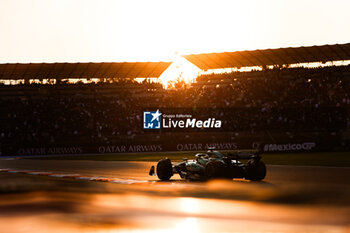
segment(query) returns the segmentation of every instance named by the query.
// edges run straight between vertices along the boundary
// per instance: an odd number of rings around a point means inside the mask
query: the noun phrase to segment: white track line
[[[112,183],[125,184],[145,183],[149,183],[151,181],[144,181],[128,179],[113,178],[107,177],[103,177],[85,176],[78,174],[73,174],[57,173],[42,171],[40,171],[18,170],[5,168],[6,169],[0,169],[0,172],[17,173],[21,173],[31,175],[36,175],[53,177],[60,178],[67,178],[81,180],[86,180],[104,182]]]
[[[168,182],[162,183],[164,182],[158,182],[154,180],[147,181],[128,179],[117,178],[111,177],[91,176],[76,174],[62,173],[58,173],[46,171],[21,170],[12,169],[8,168],[2,168],[4,169],[0,169],[0,172],[14,173],[18,173],[32,175],[45,176],[59,178],[63,178],[79,180],[86,180],[100,182],[112,183],[121,184],[140,184],[159,185],[163,187],[176,186],[179,184],[177,183],[172,182]],[[195,184],[181,183],[181,186],[193,187],[197,187],[197,185]]]

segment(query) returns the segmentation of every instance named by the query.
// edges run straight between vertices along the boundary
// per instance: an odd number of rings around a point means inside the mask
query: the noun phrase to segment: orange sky
[[[179,0],[174,1],[156,0],[128,0],[122,1],[112,0],[0,0],[0,63],[17,62],[79,62],[138,61],[169,61],[174,59],[176,51],[181,54],[242,50],[329,44],[350,42],[350,31],[346,25],[350,20],[350,1],[335,0],[331,1],[313,0],[304,1],[298,0],[255,0],[201,1]]]

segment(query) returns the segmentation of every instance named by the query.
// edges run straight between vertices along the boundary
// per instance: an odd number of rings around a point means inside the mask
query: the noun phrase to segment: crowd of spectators
[[[235,132],[247,131],[251,132],[260,131],[338,131],[350,128],[350,66],[335,66],[323,68],[292,68],[274,69],[259,71],[203,75],[198,77],[196,83],[191,86],[179,89],[165,89],[158,83],[124,81],[111,84],[102,83],[94,84],[19,85],[7,86],[0,86],[1,92],[0,104],[1,108],[0,137],[2,144],[10,143],[14,144],[37,145],[77,143],[114,143],[122,139],[132,139],[136,137],[142,137],[145,133],[142,127],[142,111],[147,110],[153,110],[165,108],[188,108],[189,112],[202,108],[207,108],[203,116],[221,119],[225,130]]]

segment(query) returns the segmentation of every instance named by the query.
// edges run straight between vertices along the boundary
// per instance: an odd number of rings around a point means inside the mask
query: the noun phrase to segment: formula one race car
[[[242,178],[256,181],[263,180],[266,175],[266,167],[259,154],[258,151],[236,151],[232,153],[228,153],[225,155],[218,151],[214,150],[214,148],[210,148],[206,153],[199,153],[195,155],[195,160],[188,160],[186,159],[182,162],[172,164],[170,159],[166,158],[159,161],[156,168],[156,174],[160,180],[169,180],[175,173],[179,174],[182,179],[195,180],[205,180],[215,178],[226,178],[230,179],[237,178]],[[152,166],[149,173],[151,176],[155,174],[154,166]],[[238,160],[246,159],[249,161],[245,164]]]

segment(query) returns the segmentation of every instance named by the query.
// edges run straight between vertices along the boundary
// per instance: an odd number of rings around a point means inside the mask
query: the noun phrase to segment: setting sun
[[[173,62],[170,66],[159,78],[160,81],[166,89],[172,86],[175,82],[182,81],[187,84],[191,84],[195,79],[198,75],[200,71],[200,69],[179,55],[176,55],[173,61]]]

